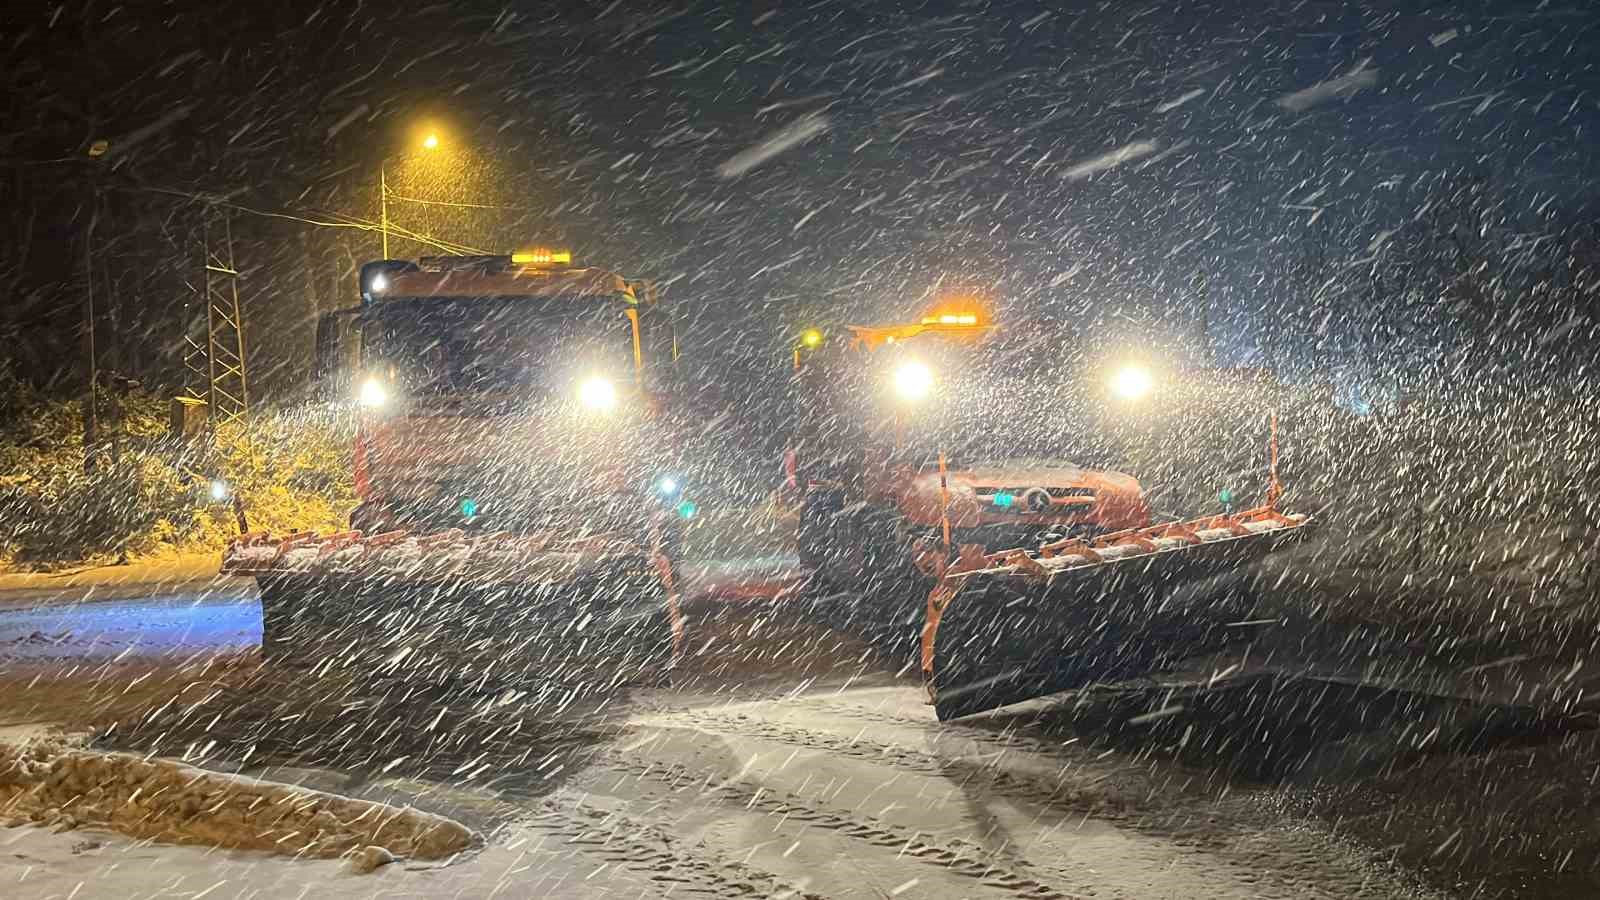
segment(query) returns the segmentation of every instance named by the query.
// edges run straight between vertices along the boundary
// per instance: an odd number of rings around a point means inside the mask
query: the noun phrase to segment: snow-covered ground
[[[195,844],[317,858],[352,858],[359,867],[393,860],[397,856],[431,860],[445,859],[473,848],[480,839],[459,823],[405,806],[394,807],[265,780],[203,770],[174,761],[90,750],[61,739],[38,738],[19,745],[0,746],[0,812],[12,826],[29,823],[66,832],[88,824],[133,837],[174,844]]]
[[[1574,726],[1540,721],[1519,725],[1494,712],[1449,732],[1428,709],[1329,683],[1223,692],[1216,701],[1158,693],[1128,701],[1145,713],[1107,742],[1089,708],[1061,698],[952,725],[935,723],[918,684],[900,680],[849,638],[770,621],[725,622],[669,687],[627,687],[552,722],[512,694],[498,700],[469,686],[364,679],[362,671],[274,674],[254,661],[260,614],[252,601],[205,593],[0,610],[0,721],[102,735],[96,746],[183,758],[203,767],[454,818],[486,836],[484,846],[443,863],[404,858],[362,877],[358,863],[169,844],[174,835],[96,830],[94,816],[66,820],[69,799],[1,832],[0,884],[28,885],[21,897],[615,897],[696,896],[925,897],[1443,897],[1393,860],[1429,868],[1429,885],[1448,885],[1467,872],[1480,896],[1538,896],[1528,885],[1557,897],[1597,885],[1589,859],[1600,841],[1583,830],[1552,831],[1538,776],[1483,778],[1498,757],[1525,774],[1553,766],[1565,807],[1582,808],[1594,790],[1565,775],[1589,743],[1546,752],[1536,742]],[[788,559],[756,558],[704,566],[697,576],[714,585],[749,574],[783,580]],[[1237,776],[1235,757],[1263,753],[1292,776],[1284,786]],[[1468,784],[1496,786],[1480,805],[1435,815]]]
[[[1168,898],[1441,897],[1324,828],[1230,811],[1151,769],[1004,732],[935,725],[913,686],[841,688],[734,702],[662,693],[636,696],[631,710],[612,722],[612,737],[562,761],[574,771],[546,788],[528,793],[538,774],[508,771],[498,787],[446,790],[430,799],[479,807],[497,817],[486,847],[441,867],[405,860],[360,878],[352,864],[144,843],[85,829],[57,834],[26,826],[0,832],[13,854],[0,864],[0,883],[27,884],[30,896],[116,897],[573,897],[749,896],[852,898]]]

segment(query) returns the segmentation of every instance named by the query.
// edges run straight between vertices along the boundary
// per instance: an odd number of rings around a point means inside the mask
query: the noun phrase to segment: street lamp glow
[[[1154,379],[1149,369],[1141,365],[1129,364],[1116,371],[1109,382],[1112,393],[1125,400],[1133,401],[1140,400],[1151,392],[1154,386]]]
[[[437,149],[440,143],[438,136],[434,133],[429,133],[422,141],[422,148],[430,150]]]
[[[214,479],[210,482],[209,489],[210,498],[215,502],[223,502],[229,499],[231,493],[227,482],[221,479]]]
[[[902,399],[908,401],[917,401],[927,396],[932,390],[934,378],[932,371],[924,364],[914,361],[909,361],[899,365],[894,374],[893,383],[896,394]]]

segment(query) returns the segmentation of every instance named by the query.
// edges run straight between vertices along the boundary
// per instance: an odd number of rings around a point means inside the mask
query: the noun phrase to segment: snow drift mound
[[[438,860],[471,848],[480,842],[479,836],[456,821],[407,807],[399,808],[251,778],[216,773],[169,761],[76,749],[58,740],[42,740],[19,747],[0,745],[0,819],[25,820],[64,830],[83,825],[105,827],[136,838],[325,858],[371,854]]]

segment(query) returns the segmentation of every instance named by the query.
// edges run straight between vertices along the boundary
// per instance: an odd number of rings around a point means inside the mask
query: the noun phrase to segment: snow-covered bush
[[[165,399],[134,390],[124,399],[116,451],[112,451],[109,417],[102,411],[100,439],[90,467],[84,464],[82,402],[51,400],[0,374],[0,500],[0,561],[21,565],[48,565],[120,555],[218,549],[238,529],[232,507],[210,501],[209,488],[212,478],[223,478],[243,500],[250,527],[282,531],[296,528],[337,529],[353,504],[349,457],[351,438],[348,426],[335,418],[301,410],[269,412],[257,416],[249,427],[219,427],[213,440],[183,441],[168,435]]]

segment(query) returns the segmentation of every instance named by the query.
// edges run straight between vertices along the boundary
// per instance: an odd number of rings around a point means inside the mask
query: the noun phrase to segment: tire
[[[351,530],[360,531],[368,535],[391,530],[395,527],[395,517],[393,512],[387,505],[364,501],[350,513],[349,524]]]
[[[816,491],[809,493],[802,508],[797,543],[801,562],[814,573],[824,599],[819,606],[829,625],[862,638],[898,665],[918,652],[924,604],[934,582],[915,567],[911,550],[911,537],[898,511],[864,506],[846,511],[842,491]]]
[[[835,540],[833,534],[836,519],[843,506],[843,492],[828,490],[808,489],[802,500],[797,531],[797,554],[803,566],[813,571],[824,572],[830,567],[835,550]]]
[[[276,665],[289,666],[310,666],[322,659],[319,654],[327,650],[328,637],[332,632],[323,623],[320,607],[321,594],[327,590],[311,578],[258,579],[259,599],[262,615],[261,653],[264,659]]]
[[[261,652],[264,658],[270,661],[277,661],[289,657],[291,645],[287,604],[294,591],[286,579],[259,579],[258,583],[262,620]]]

